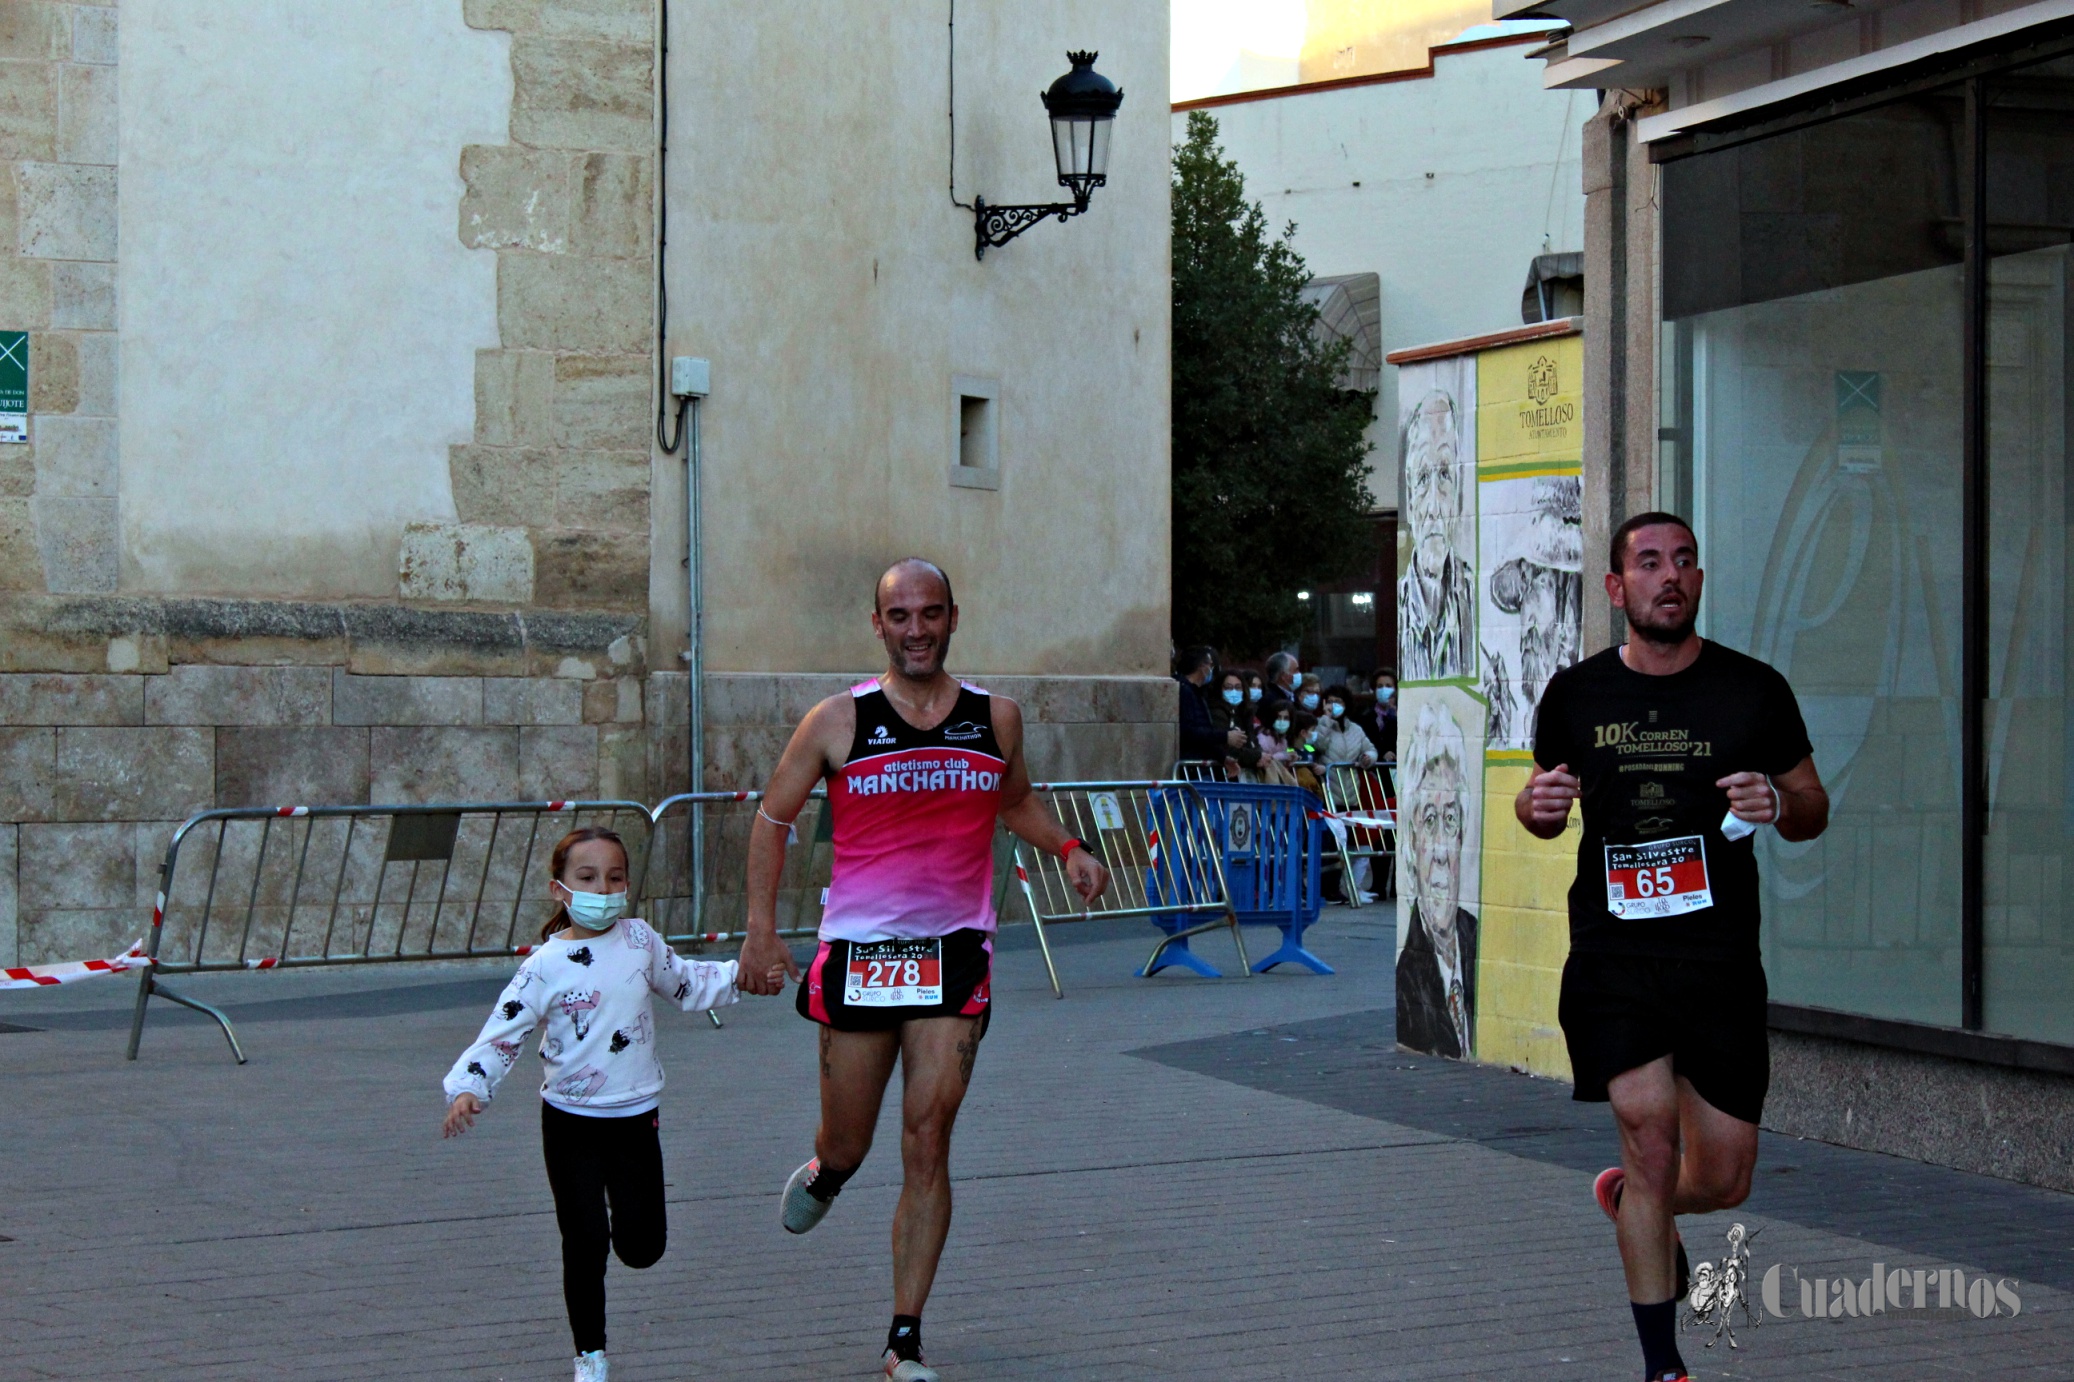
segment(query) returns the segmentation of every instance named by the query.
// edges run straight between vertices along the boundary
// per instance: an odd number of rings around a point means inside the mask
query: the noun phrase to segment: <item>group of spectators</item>
[[[1284,651],[1268,657],[1264,669],[1218,668],[1215,650],[1193,647],[1178,655],[1180,756],[1185,760],[1220,763],[1227,778],[1300,786],[1319,791],[1319,769],[1328,764],[1371,765],[1396,758],[1395,675],[1386,671],[1378,673],[1372,685],[1358,675],[1326,687],[1316,675],[1303,673],[1297,657]]]

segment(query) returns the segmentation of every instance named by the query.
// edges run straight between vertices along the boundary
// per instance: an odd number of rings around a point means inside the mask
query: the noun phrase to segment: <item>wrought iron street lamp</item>
[[[1054,216],[1061,221],[1087,211],[1092,189],[1105,185],[1111,128],[1124,93],[1093,69],[1097,52],[1068,52],[1071,70],[1054,82],[1041,97],[1050,117],[1059,184],[1072,192],[1072,202],[990,206],[983,197],[975,197],[976,257],[982,259],[988,247],[1000,247],[1038,222]]]

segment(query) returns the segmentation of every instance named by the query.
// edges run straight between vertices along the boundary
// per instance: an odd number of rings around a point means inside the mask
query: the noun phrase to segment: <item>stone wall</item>
[[[115,278],[117,133],[116,10],[111,4],[12,3],[0,9],[0,159],[6,162],[0,189],[0,329],[31,332],[31,445],[0,445],[0,591],[110,592],[117,582]]]
[[[642,611],[648,608],[654,321],[655,12],[652,0],[466,0],[466,20],[475,28],[510,31],[514,86],[509,144],[468,146],[461,154],[460,238],[467,247],[496,252],[500,347],[477,354],[475,438],[449,454],[456,523],[411,525],[404,535],[398,583],[403,599]]]
[[[1773,1131],[2074,1192],[2074,1078],[2035,1070],[2020,1070],[1776,1030],[1771,1034],[1772,1082],[1764,1123]]]
[[[11,965],[111,954],[146,928],[159,860],[174,824],[199,810],[231,806],[609,797],[645,800],[650,790],[638,616],[458,613],[393,607],[219,601],[49,600],[0,602],[0,958]]]

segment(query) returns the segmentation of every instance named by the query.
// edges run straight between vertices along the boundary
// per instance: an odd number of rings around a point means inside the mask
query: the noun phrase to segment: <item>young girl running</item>
[[[689,1012],[736,1002],[736,963],[681,959],[642,919],[625,918],[629,857],[619,835],[603,828],[580,828],[563,837],[551,855],[551,892],[558,905],[535,948],[506,988],[475,1043],[459,1057],[443,1084],[450,1103],[442,1130],[448,1138],[466,1131],[518,1059],[527,1033],[545,1023],[539,1049],[546,1072],[541,1090],[544,1155],[563,1242],[564,1292],[576,1350],[575,1382],[606,1382],[605,1284],[608,1246],[629,1269],[647,1268],[662,1256],[666,1232],[658,1104],[665,1077],[657,1057],[651,993]]]

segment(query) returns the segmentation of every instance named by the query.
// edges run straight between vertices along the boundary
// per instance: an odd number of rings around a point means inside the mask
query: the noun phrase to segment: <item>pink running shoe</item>
[[[1625,1172],[1621,1167],[1609,1167],[1601,1172],[1594,1181],[1593,1192],[1597,1204],[1610,1220],[1618,1221],[1618,1212],[1624,1186]]]

